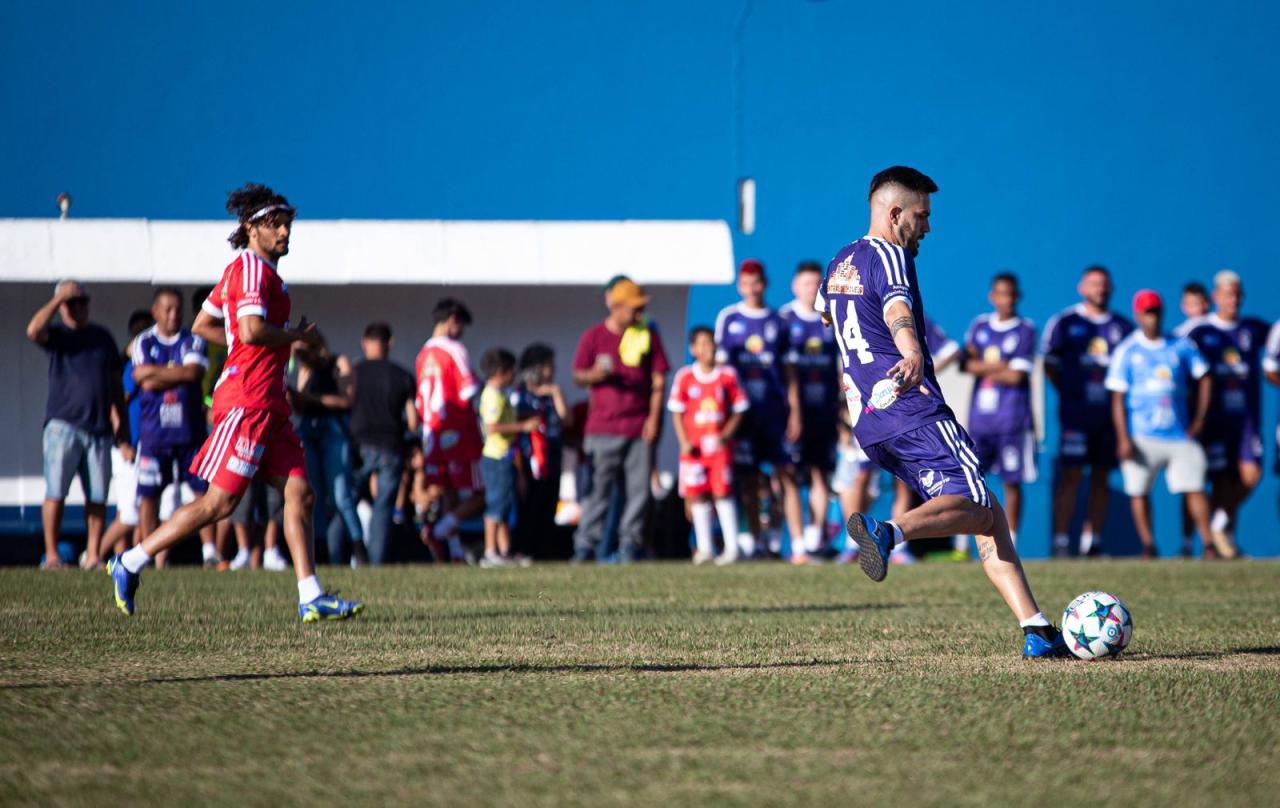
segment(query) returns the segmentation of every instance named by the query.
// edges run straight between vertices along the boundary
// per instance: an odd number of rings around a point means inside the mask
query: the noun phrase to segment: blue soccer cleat
[[[316,622],[322,620],[343,620],[357,615],[363,611],[364,605],[361,601],[351,600],[346,600],[336,597],[336,593],[325,593],[311,601],[299,605],[299,615],[304,623]]]
[[[865,514],[855,513],[848,520],[846,527],[848,535],[858,546],[857,558],[862,571],[873,581],[883,581],[887,573],[888,560],[893,547],[893,535],[891,526],[880,522]]]
[[[1073,657],[1060,630],[1055,629],[1053,640],[1048,640],[1035,633],[1026,633],[1023,649],[1023,659],[1052,658],[1069,658]]]
[[[121,555],[117,554],[109,560],[106,569],[112,580],[114,597],[116,606],[127,616],[132,616],[134,612],[134,595],[139,585],[140,579],[139,574],[129,572],[122,563]]]

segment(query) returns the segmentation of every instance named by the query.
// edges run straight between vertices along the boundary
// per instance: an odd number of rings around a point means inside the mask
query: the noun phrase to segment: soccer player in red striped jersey
[[[287,253],[295,210],[284,197],[261,185],[249,184],[229,195],[227,209],[238,216],[239,225],[228,241],[242,252],[228,265],[193,325],[192,332],[210,341],[228,345],[228,356],[213,395],[214,430],[190,465],[193,473],[210,484],[207,494],[177,511],[172,518],[135,547],[113,558],[109,566],[117,606],[127,615],[132,615],[140,571],[152,557],[202,528],[229,516],[257,476],[282,491],[284,499],[284,531],[298,581],[299,615],[304,622],[352,617],[364,608],[361,602],[340,599],[322,591],[314,570],[312,510],[315,497],[306,476],[303,448],[290,422],[291,408],[285,395],[284,374],[293,343],[315,344],[319,339],[314,324],[288,325],[291,307],[288,290],[275,265]]]

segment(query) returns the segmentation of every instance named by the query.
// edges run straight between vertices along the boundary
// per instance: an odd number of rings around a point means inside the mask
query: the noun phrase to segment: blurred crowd
[[[828,281],[828,268],[807,260],[790,278],[793,301],[774,311],[764,301],[768,280],[763,263],[748,259],[736,274],[739,301],[687,333],[688,365],[673,368],[660,326],[647,318],[647,292],[630,278],[617,276],[604,288],[604,318],[583,332],[570,362],[577,401],[555,383],[558,357],[547,344],[487,348],[474,366],[462,338],[475,323],[465,301],[444,297],[431,310],[432,329],[411,370],[390,360],[394,330],[384,321],[366,325],[356,358],[333,350],[323,339],[293,347],[287,391],[316,497],[314,523],[331,564],[376,564],[420,558],[488,567],[526,566],[536,557],[625,562],[658,554],[721,564],[770,555],[799,563],[852,560],[857,546],[844,543],[843,516],[869,510],[881,493],[881,473],[851,435],[838,342],[815,306]],[[1235,558],[1237,515],[1264,473],[1262,383],[1280,384],[1280,327],[1242,314],[1243,281],[1228,269],[1183,289],[1177,327],[1159,294],[1144,289],[1131,301],[1133,320],[1112,308],[1111,273],[1097,265],[1081,273],[1078,302],[1051,318],[1042,331],[1019,313],[1020,284],[1011,272],[990,281],[990,311],[977,316],[958,342],[930,322],[926,347],[936,371],[954,365],[973,379],[967,422],[983,471],[999,480],[1015,539],[1021,527],[1023,487],[1038,480],[1039,452],[1032,382],[1038,366],[1058,393],[1052,544],[1054,556],[1103,553],[1111,471],[1119,467],[1144,556],[1156,556],[1149,496],[1158,472],[1183,500],[1182,555]],[[190,464],[209,433],[212,390],[225,369],[226,350],[191,334],[181,291],[159,286],[148,308],[132,313],[123,352],[107,329],[90,321],[90,293],[81,283],[64,280],[29,322],[26,335],[49,355],[49,394],[44,429],[44,566],[56,568],[64,499],[76,477],[84,490],[87,545],[80,564],[91,568],[135,543],[208,486]],[[257,482],[230,517],[201,532],[202,559],[209,567],[287,569],[278,492]],[[659,473],[655,446],[669,428],[681,449],[675,476]],[[912,508],[914,493],[897,480],[892,491],[894,515]],[[967,559],[967,537],[956,537],[950,555]],[[903,543],[892,560],[910,564],[917,556]],[[116,511],[108,526],[107,494],[114,476]],[[193,314],[206,302],[207,287],[189,298]],[[1087,485],[1083,515],[1076,514],[1080,486]]]

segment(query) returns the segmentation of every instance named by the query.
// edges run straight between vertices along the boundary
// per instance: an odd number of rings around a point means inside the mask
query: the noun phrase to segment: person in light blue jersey
[[[1133,516],[1143,547],[1143,558],[1156,558],[1150,496],[1156,474],[1163,468],[1170,493],[1186,495],[1187,507],[1206,545],[1210,542],[1209,501],[1205,492],[1206,456],[1196,438],[1203,430],[1210,402],[1212,384],[1207,361],[1188,337],[1165,337],[1162,330],[1163,302],[1156,292],[1142,289],[1134,296],[1133,309],[1140,327],[1117,345],[1105,380],[1106,387],[1111,393],[1112,417],[1117,437],[1116,455],[1120,459],[1125,492],[1130,498]],[[1196,392],[1194,414],[1189,413],[1188,403],[1193,386]]]

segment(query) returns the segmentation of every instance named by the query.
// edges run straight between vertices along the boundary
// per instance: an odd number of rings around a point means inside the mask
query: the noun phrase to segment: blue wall
[[[1102,261],[1117,273],[1119,304],[1144,285],[1173,296],[1182,282],[1230,265],[1246,277],[1249,310],[1271,319],[1280,315],[1274,231],[1280,129],[1274,82],[1280,71],[1280,14],[1274,5],[1151,3],[1049,9],[1010,1],[973,14],[954,4],[879,4],[760,0],[744,18],[740,70],[735,72],[735,28],[743,16],[743,2],[548,2],[356,4],[287,2],[264,4],[69,3],[11,5],[0,28],[0,95],[9,125],[0,128],[0,216],[51,216],[56,193],[71,190],[77,216],[219,217],[225,191],[252,178],[287,192],[307,216],[364,218],[735,218],[734,181],[744,171],[759,183],[758,231],[735,242],[739,255],[759,255],[781,281],[799,258],[825,258],[865,228],[864,192],[873,171],[899,161],[923,167],[943,186],[920,265],[930,311],[954,334],[984,307],[987,277],[1006,266],[1022,273],[1029,290],[1024,310],[1038,322],[1072,301],[1078,269]],[[1280,553],[1275,523],[1277,488],[1271,477],[1248,508],[1240,541],[1253,553]],[[692,295],[691,316],[706,320],[734,296],[729,288],[700,288]],[[1158,515],[1165,551],[1175,549],[1171,502],[1163,497]],[[1030,496],[1029,525],[1047,524],[1047,485]],[[1028,530],[1023,545],[1031,555],[1044,552],[1048,536]],[[783,303],[786,283],[777,283],[769,299]],[[1276,400],[1268,391],[1268,424],[1275,423]]]

